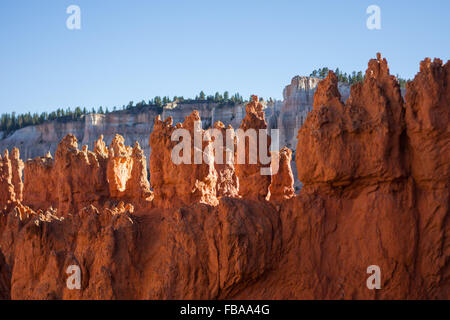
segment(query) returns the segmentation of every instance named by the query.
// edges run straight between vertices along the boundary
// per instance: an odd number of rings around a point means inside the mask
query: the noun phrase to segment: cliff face
[[[129,148],[119,135],[109,147],[99,138],[93,152],[79,148],[73,134],[60,141],[54,161],[49,156],[25,162],[23,201],[17,199],[15,190],[21,190],[21,181],[13,178],[13,170],[20,170],[5,152],[0,164],[0,298],[27,299],[413,299],[450,299],[450,278],[449,169],[450,62],[423,60],[419,74],[408,85],[404,101],[395,77],[390,76],[386,60],[379,55],[368,63],[365,82],[352,86],[349,98],[344,102],[335,76],[331,71],[314,92],[313,108],[299,131],[295,162],[303,187],[296,196],[293,192],[293,175],[290,167],[292,154],[288,148],[282,148],[277,158],[279,171],[268,179],[251,174],[262,167],[261,163],[220,167],[210,163],[177,165],[172,162],[171,151],[175,143],[169,138],[175,129],[184,128],[193,133],[206,131],[193,125],[202,118],[196,111],[174,126],[171,117],[163,121],[157,116],[151,137],[150,177],[154,194],[148,191],[143,156],[138,147]],[[242,128],[260,128],[268,126],[262,108],[256,99],[247,106]],[[81,289],[70,290],[66,285],[67,266],[78,265],[81,270]],[[367,288],[368,266],[380,267],[380,289]],[[238,193],[222,194],[218,185],[227,185]],[[206,149],[214,140],[207,135],[201,146]],[[214,158],[219,152],[207,152],[205,159]],[[228,174],[217,174],[226,169]]]

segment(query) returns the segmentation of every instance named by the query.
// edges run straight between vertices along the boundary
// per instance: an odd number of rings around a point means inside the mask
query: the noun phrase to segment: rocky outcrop
[[[120,198],[126,196],[126,187],[128,182],[131,178],[131,173],[133,169],[133,162],[131,156],[132,148],[124,146],[124,139],[121,135],[116,135],[113,139],[109,151],[109,155],[107,167],[107,178],[109,186],[109,193],[112,198]]]
[[[0,215],[0,298],[33,299],[449,299],[450,285],[449,164],[449,135],[450,62],[424,60],[414,80],[408,84],[405,102],[402,97],[396,79],[390,76],[386,60],[379,55],[369,62],[364,82],[352,87],[350,97],[343,103],[335,75],[331,72],[319,85],[314,95],[314,108],[299,131],[296,158],[297,170],[304,185],[299,194],[293,196],[290,149],[280,149],[277,165],[279,170],[267,179],[255,172],[263,166],[257,163],[248,168],[236,163],[237,186],[232,174],[223,176],[219,184],[218,171],[233,167],[217,167],[210,161],[195,164],[194,153],[199,148],[203,159],[211,160],[221,152],[210,147],[215,139],[197,124],[201,117],[195,112],[174,127],[170,118],[164,121],[157,117],[149,141],[153,151],[150,158],[150,175],[155,197],[145,206],[135,206],[111,197],[110,189],[122,198],[124,181],[134,181],[134,168],[139,167],[136,181],[142,181],[144,168],[137,166],[140,152],[137,145],[132,151],[119,136],[110,149],[100,138],[93,152],[78,149],[76,137],[69,135],[60,143],[52,168],[56,173],[57,208],[30,210],[15,199],[11,161],[6,153],[0,164],[0,203],[4,209]],[[180,141],[172,138],[176,129],[185,129],[189,135],[201,134],[200,144],[176,151],[190,163],[174,164],[172,152]],[[267,123],[256,96],[248,106],[241,129],[266,128]],[[81,268],[81,289],[71,290],[66,286],[67,268],[74,265]],[[380,289],[370,289],[367,284],[373,265],[380,269]],[[48,157],[25,163],[25,171],[39,168],[52,159]],[[240,195],[219,194],[217,186],[229,183]],[[106,172],[109,164],[111,169],[110,178],[115,180],[113,189],[109,186]],[[133,183],[139,195],[146,189],[145,183]],[[24,183],[24,198],[26,202],[28,183]],[[223,132],[225,126],[217,123],[216,128]],[[101,198],[92,200],[92,191]]]
[[[138,142],[136,142],[133,148],[124,145],[125,140],[121,135],[116,135],[113,140],[111,145],[108,151],[101,138],[96,145],[96,149],[102,155],[108,154],[107,165],[107,178],[109,186],[109,194],[112,199],[117,199],[130,201],[136,204],[143,205],[147,198],[151,196],[150,187],[147,177],[147,160]]]
[[[2,212],[6,212],[12,209],[12,207],[17,201],[15,191],[15,187],[13,184],[13,177],[12,166],[8,150],[5,150],[3,157],[0,156],[0,209]]]
[[[22,201],[23,199],[23,182],[22,176],[24,167],[24,163],[23,162],[20,158],[20,152],[18,148],[13,148],[12,151],[11,156],[12,178],[12,183],[14,186],[14,190],[16,197],[17,201]]]
[[[271,178],[271,183],[269,188],[270,194],[270,200],[280,201],[281,200],[286,200],[291,198],[295,196],[294,183],[294,179],[291,168],[292,152],[289,148],[285,147],[279,151],[278,158],[278,163],[276,172]]]
[[[295,76],[289,85],[284,88],[283,93],[283,101],[281,111],[278,116],[276,128],[279,128],[280,142],[280,146],[286,146],[291,149],[295,153],[297,145],[297,134],[299,130],[303,125],[309,112],[313,109],[313,98],[319,83],[321,79],[313,77],[307,77]],[[338,83],[338,89],[344,101],[350,96],[350,87],[345,84]],[[301,184],[297,177],[295,162],[294,159],[291,164],[295,179],[294,184],[297,189],[299,189]]]
[[[216,187],[217,197],[237,197],[239,193],[239,182],[235,170],[235,162],[237,147],[237,139],[234,130],[230,124],[226,129],[222,122],[219,121],[214,124],[214,128],[219,133],[217,137],[213,135],[212,138],[214,144],[218,138],[219,139],[215,145],[214,154],[215,161],[214,162],[214,166],[217,173],[217,182]],[[221,155],[220,161],[218,156],[219,152]],[[229,142],[230,146],[227,145],[227,138]]]
[[[81,151],[78,148],[78,142],[75,136],[71,135],[67,135],[59,144],[55,156],[55,167],[54,165],[58,202],[58,208],[61,215],[74,214],[90,204],[97,203],[101,200],[108,197],[110,192],[104,187],[108,185],[106,177],[106,168],[101,166],[96,154],[87,150],[87,147],[83,147]]]
[[[56,208],[58,206],[57,187],[54,166],[54,160],[49,152],[45,157],[38,157],[34,159],[26,161],[23,173],[24,193],[23,202],[35,210],[42,209],[44,210],[50,207]]]
[[[411,146],[411,171],[415,181],[421,184],[425,184],[432,181],[448,182],[450,179],[450,163],[444,155],[450,154],[449,135],[449,125],[450,119],[449,115],[450,103],[450,63],[443,65],[441,59],[436,59],[432,62],[429,58],[421,62],[420,67],[420,71],[412,81],[407,84],[407,93],[405,97],[406,103],[406,111],[407,133]]]
[[[153,199],[153,194],[150,190],[150,184],[148,178],[147,162],[147,158],[145,157],[144,152],[139,143],[135,141],[135,144],[132,150],[131,155],[133,166],[131,173],[131,177],[128,181],[126,187],[129,195],[129,199],[134,203],[140,204],[144,206],[146,202]]]
[[[60,214],[65,215],[75,213],[88,205],[95,204],[101,207],[109,201],[119,201],[132,202],[137,206],[148,206],[147,198],[152,197],[147,176],[147,168],[146,159],[138,143],[134,148],[124,145],[124,139],[120,135],[116,136],[109,150],[105,143],[102,136],[96,141],[94,152],[90,152],[86,145],[79,151],[77,139],[72,135],[67,135],[59,144],[54,161],[49,152],[46,156],[27,161],[24,168],[24,197],[23,202],[35,210],[46,210],[50,208],[58,208]]]
[[[386,60],[379,57],[377,60],[370,60],[366,74],[365,81],[352,86],[351,95],[344,106],[337,85],[337,78],[331,70],[326,80],[321,82],[315,94],[314,109],[308,116],[304,126],[299,130],[296,157],[299,178],[304,184],[319,183],[329,183],[337,185],[348,185],[355,180],[372,179],[377,181],[386,180],[392,180],[405,176],[405,170],[403,162],[404,132],[405,127],[404,118],[404,108],[399,86],[394,77],[389,75]]]
[[[423,291],[429,296],[438,296],[448,299],[450,277],[448,263],[450,255],[450,229],[449,225],[450,197],[449,189],[450,179],[450,126],[450,61],[444,65],[440,59],[431,60],[426,58],[420,65],[420,71],[412,81],[408,83],[405,99],[406,112],[405,116],[406,124],[408,154],[407,159],[410,170],[410,175],[414,182],[414,198],[417,215],[418,240],[416,270],[420,276],[416,279],[423,287]]]
[[[239,180],[239,194],[244,198],[249,198],[262,200],[266,199],[271,179],[271,176],[262,174],[263,168],[270,168],[270,148],[271,140],[267,133],[263,132],[267,129],[267,124],[263,110],[263,106],[258,100],[258,96],[252,96],[252,101],[246,106],[246,115],[243,120],[240,129],[243,134],[239,137],[241,146],[245,147],[245,151],[241,159],[239,159],[239,143],[237,153],[236,174]],[[267,145],[261,144],[261,136],[266,136]],[[261,157],[269,157],[269,161],[267,162]],[[252,129],[255,134],[252,138]]]
[[[154,129],[150,137],[149,143],[152,149],[157,151],[150,154],[150,171],[151,183],[154,193],[154,202],[157,207],[167,208],[184,205],[188,205],[194,202],[204,203],[213,205],[217,204],[217,195],[216,191],[217,173],[214,167],[214,158],[213,149],[209,147],[212,141],[201,127],[201,119],[198,112],[194,111],[186,117],[184,123],[178,123],[176,127],[172,127],[172,117],[162,122],[159,116],[155,118]],[[184,130],[177,137],[180,141],[172,140],[172,135],[176,129]],[[179,149],[175,147],[184,141],[187,148]]]
[[[338,282],[312,283],[315,290],[319,289],[325,297],[362,298],[448,298],[448,269],[443,262],[450,256],[450,252],[445,249],[450,228],[444,217],[448,217],[448,180],[442,184],[436,174],[433,184],[442,186],[441,193],[435,186],[430,190],[421,189],[411,165],[414,161],[415,138],[410,131],[417,126],[405,113],[405,108],[397,82],[389,73],[386,60],[379,55],[370,61],[364,82],[353,86],[346,104],[341,102],[336,79],[332,72],[320,83],[315,95],[314,108],[299,133],[296,159],[300,180],[305,184],[299,196],[319,205],[310,209],[306,220],[317,215],[328,215],[317,222],[323,232],[316,235],[320,246],[314,248],[313,252],[325,252],[310,265],[304,265],[307,274],[320,267],[320,277],[343,280]],[[420,82],[429,72],[422,62],[422,69],[408,89],[406,109],[417,110],[428,107],[418,97],[429,87],[427,83]],[[380,286],[385,289],[372,292],[358,285],[368,265],[378,265],[385,275]],[[431,95],[438,100],[449,92],[442,80],[446,77],[445,68],[436,63],[428,69],[434,69],[433,79],[441,84]],[[292,232],[314,232],[309,222],[305,221],[292,228]],[[448,143],[448,124],[435,132]],[[292,208],[285,213],[290,215],[304,207],[304,203],[292,202]],[[438,113],[448,116],[449,107],[441,100]],[[448,150],[444,150],[435,158],[448,157]],[[313,291],[303,290],[305,296],[314,296]],[[362,273],[348,272],[352,267]],[[420,205],[426,202],[430,206],[426,209]],[[358,240],[359,246],[352,244],[354,240]],[[425,257],[419,263],[417,257]],[[416,87],[421,93],[413,92]]]

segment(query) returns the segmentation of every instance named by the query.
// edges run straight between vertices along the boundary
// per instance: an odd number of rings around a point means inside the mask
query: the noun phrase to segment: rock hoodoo
[[[183,205],[188,205],[195,202],[217,205],[217,200],[216,193],[217,173],[214,167],[214,155],[211,148],[207,148],[212,142],[211,138],[207,136],[201,126],[201,120],[198,112],[194,111],[190,115],[186,117],[184,122],[172,127],[172,118],[169,118],[162,122],[159,117],[155,118],[154,129],[150,137],[150,145],[153,150],[159,150],[151,153],[150,160],[150,168],[151,184],[154,191],[154,201],[156,206],[166,208]],[[172,133],[177,129],[184,129],[185,136],[181,136],[180,141],[187,139],[186,143],[187,149],[174,154],[175,146],[181,142],[172,141]],[[197,135],[200,144],[197,147],[194,140]],[[180,160],[174,160],[175,156]],[[182,154],[186,152],[191,154]]]
[[[54,161],[50,153],[47,153],[47,155],[43,157],[38,157],[34,159],[29,159],[25,164],[23,173],[24,191],[24,203],[25,203],[35,210],[41,209],[44,210],[50,207],[56,208],[58,204],[56,181],[54,166]]]
[[[239,194],[244,198],[250,198],[262,200],[267,197],[269,187],[271,179],[271,175],[261,175],[261,168],[270,168],[270,162],[264,163],[261,158],[261,154],[270,157],[270,149],[271,140],[269,136],[264,132],[267,128],[262,104],[258,100],[258,96],[252,96],[252,100],[246,107],[246,114],[239,129],[245,134],[253,130],[255,131],[254,141],[250,141],[251,137],[246,135],[240,138],[246,140],[241,142],[245,147],[245,160],[239,163],[239,153],[237,157],[236,174],[239,180]],[[260,143],[262,134],[267,136],[267,145],[265,146]],[[255,156],[255,164],[251,160],[252,156]],[[250,145],[257,147],[252,149]],[[264,150],[259,150],[263,148],[267,148]]]
[[[2,211],[7,211],[12,209],[12,207],[16,201],[15,187],[13,184],[13,173],[11,161],[9,157],[9,153],[6,149],[2,158],[0,154],[0,207]]]
[[[230,124],[226,129],[222,122],[219,121],[215,123],[214,128],[220,133],[221,141],[218,141],[217,148],[213,151],[222,154],[221,161],[217,161],[217,157],[214,153],[215,160],[214,165],[217,172],[217,182],[216,189],[218,197],[226,196],[229,197],[237,197],[239,193],[239,182],[235,170],[235,162],[237,147],[237,141],[235,133]],[[232,148],[228,148],[227,143],[227,138],[231,143]],[[212,136],[213,141],[219,138]]]
[[[357,179],[392,180],[404,176],[404,164],[402,159],[404,138],[403,133],[405,128],[404,113],[404,107],[399,85],[394,77],[389,75],[386,59],[379,57],[370,61],[366,73],[365,80],[352,86],[350,96],[345,105],[341,100],[336,75],[331,71],[326,79],[320,83],[314,97],[314,109],[308,116],[304,125],[299,131],[296,158],[299,178],[304,184],[315,183],[331,183],[337,185],[346,185]]]
[[[279,151],[278,160],[277,172],[272,176],[270,187],[269,189],[270,193],[270,200],[286,200],[291,198],[295,196],[294,183],[294,179],[290,165],[292,158],[292,152],[289,148],[285,147]]]

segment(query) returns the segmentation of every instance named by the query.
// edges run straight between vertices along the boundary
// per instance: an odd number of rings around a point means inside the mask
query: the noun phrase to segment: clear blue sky
[[[388,60],[391,72],[410,79],[418,71],[419,61],[426,57],[439,57],[446,62],[450,57],[450,0],[409,1],[403,0],[323,0],[319,1],[283,0],[198,1],[150,0],[38,0],[0,0],[0,112],[32,112],[51,111],[59,107],[113,107],[161,95],[193,97],[202,89],[209,95],[226,90],[240,93],[245,97],[253,93],[267,97],[281,98],[283,89],[294,75],[308,75],[314,69],[325,66],[346,71],[365,70],[368,61],[379,50]],[[381,30],[367,30],[366,25],[366,9],[371,3],[381,7]],[[72,31],[66,28],[67,8],[71,3],[81,7],[81,30]]]

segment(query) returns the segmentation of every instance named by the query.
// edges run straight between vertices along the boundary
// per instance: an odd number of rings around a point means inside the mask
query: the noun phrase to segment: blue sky
[[[391,72],[410,79],[419,70],[419,61],[428,56],[450,60],[450,1],[444,0],[411,1],[397,0],[323,0],[319,1],[283,0],[198,1],[194,0],[129,0],[125,1],[103,0],[0,0],[0,112],[34,112],[51,111],[59,107],[105,107],[122,106],[131,100],[136,102],[159,95],[194,97],[201,89],[210,94],[223,91],[238,92],[246,98],[253,93],[267,97],[281,98],[283,89],[294,75],[308,75],[314,69],[325,66],[346,71],[365,70],[368,61],[379,51],[388,59]],[[376,3],[381,9],[381,30],[367,30],[366,25],[366,7]],[[81,30],[67,30],[66,25],[66,8],[73,4],[81,7]]]

